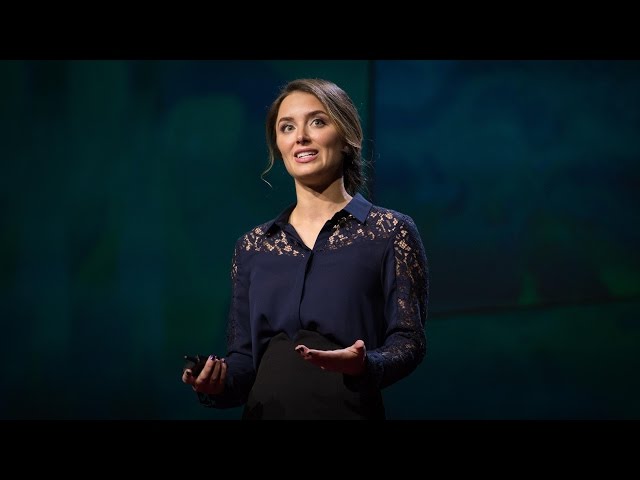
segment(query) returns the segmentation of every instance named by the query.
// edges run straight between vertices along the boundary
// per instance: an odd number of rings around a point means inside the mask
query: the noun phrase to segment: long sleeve
[[[312,250],[306,247],[288,222],[294,204],[287,208],[275,219],[253,228],[236,242],[231,270],[232,296],[228,320],[227,373],[224,391],[218,395],[198,394],[200,401],[207,406],[218,408],[236,407],[246,403],[254,385],[260,365],[272,339],[282,333],[293,340],[301,330],[312,331],[331,339],[335,345],[349,346],[357,339],[363,339],[367,348],[365,373],[357,376],[343,375],[344,384],[350,390],[365,393],[385,388],[410,374],[423,360],[426,350],[425,326],[427,315],[429,281],[427,260],[421,238],[413,220],[403,213],[373,205],[358,194],[323,227]]]
[[[206,406],[216,408],[228,408],[240,406],[245,403],[255,379],[255,372],[253,364],[251,335],[249,315],[249,301],[248,297],[249,283],[249,275],[241,260],[246,251],[242,248],[246,238],[242,237],[236,242],[231,269],[232,291],[232,296],[227,327],[227,353],[225,360],[227,367],[227,374],[224,391],[218,395],[210,395],[198,393],[199,400]]]
[[[393,235],[389,239],[383,258],[382,273],[383,290],[385,298],[385,317],[386,325],[383,345],[375,349],[367,350],[366,371],[362,376],[345,378],[347,384],[356,389],[384,388],[407,376],[420,364],[426,354],[426,345],[425,324],[427,316],[429,282],[427,260],[422,241],[414,221],[408,215],[401,215]]]

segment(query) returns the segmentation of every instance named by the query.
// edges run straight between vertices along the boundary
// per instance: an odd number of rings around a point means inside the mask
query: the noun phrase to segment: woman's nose
[[[308,137],[306,133],[306,132],[301,130],[297,138],[297,143],[304,143],[308,141]]]

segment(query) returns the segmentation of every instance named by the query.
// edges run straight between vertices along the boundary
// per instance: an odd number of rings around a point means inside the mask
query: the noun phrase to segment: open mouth
[[[306,163],[311,161],[317,157],[318,153],[318,151],[314,150],[307,150],[309,151],[305,151],[297,153],[294,157],[297,163]]]

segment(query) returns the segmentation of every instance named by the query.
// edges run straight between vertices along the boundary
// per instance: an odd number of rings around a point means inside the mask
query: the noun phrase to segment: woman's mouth
[[[299,152],[294,155],[294,158],[297,163],[308,163],[312,161],[317,158],[318,154],[318,151],[314,150],[307,150],[305,151]]]

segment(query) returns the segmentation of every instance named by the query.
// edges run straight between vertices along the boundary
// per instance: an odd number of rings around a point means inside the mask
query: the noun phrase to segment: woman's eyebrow
[[[306,118],[320,114],[327,115],[329,115],[327,113],[322,110],[316,110],[306,114],[305,117]],[[283,121],[293,121],[293,117],[283,117],[278,120],[278,124],[279,123]]]

